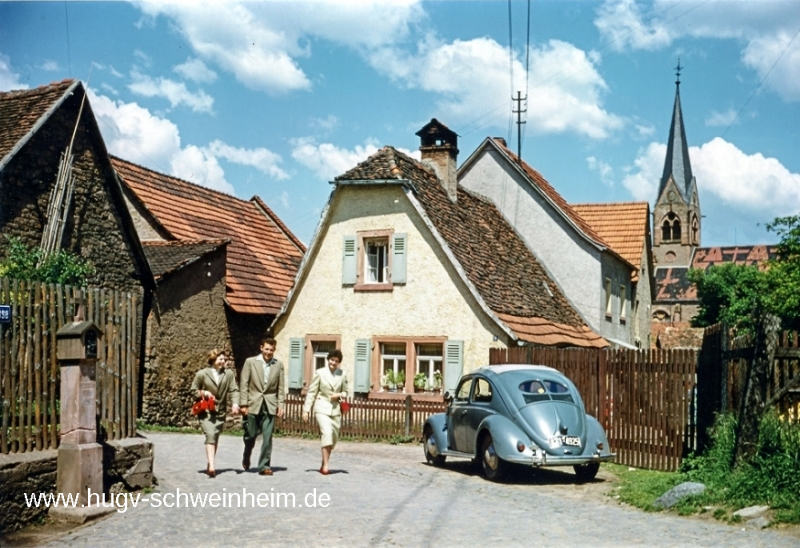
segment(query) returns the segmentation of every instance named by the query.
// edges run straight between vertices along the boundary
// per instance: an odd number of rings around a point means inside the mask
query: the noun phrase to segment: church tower
[[[682,114],[679,91],[681,66],[679,62],[676,71],[676,93],[664,168],[653,213],[653,255],[657,266],[690,266],[693,250],[701,244],[701,214],[696,182],[692,174]]]

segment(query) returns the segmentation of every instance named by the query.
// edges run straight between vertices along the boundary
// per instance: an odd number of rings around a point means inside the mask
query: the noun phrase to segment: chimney
[[[457,202],[457,157],[458,153],[457,142],[458,135],[434,118],[420,130],[416,134],[421,140],[420,150],[423,162],[433,167],[447,193],[451,201]]]

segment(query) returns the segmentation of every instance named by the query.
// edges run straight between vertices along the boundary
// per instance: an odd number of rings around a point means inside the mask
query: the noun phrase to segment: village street
[[[160,484],[153,493],[143,494],[138,506],[89,524],[58,538],[41,539],[46,546],[133,546],[137,547],[227,545],[246,546],[463,546],[472,545],[507,546],[698,546],[797,547],[799,538],[771,530],[747,530],[708,519],[684,518],[664,513],[650,514],[619,504],[606,494],[612,489],[606,472],[601,471],[597,481],[586,485],[575,485],[571,471],[527,474],[510,484],[492,484],[476,474],[466,461],[449,463],[442,470],[426,465],[419,444],[400,445],[342,442],[333,454],[331,476],[320,476],[318,441],[295,438],[276,438],[273,457],[274,477],[265,477],[241,471],[241,439],[230,436],[221,437],[215,479],[206,478],[201,435],[148,433],[155,445],[155,471]],[[274,493],[294,494],[297,507],[288,509],[280,496],[281,506],[261,508],[249,501],[248,507],[186,508],[186,497],[178,497],[181,507],[167,494],[217,494],[243,493],[267,493],[264,502]],[[307,507],[311,500],[316,489],[317,507]]]

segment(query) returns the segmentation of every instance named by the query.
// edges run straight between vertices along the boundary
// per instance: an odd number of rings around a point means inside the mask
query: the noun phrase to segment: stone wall
[[[47,450],[5,455],[0,456],[0,535],[11,532],[43,518],[47,515],[47,508],[42,506],[29,508],[25,501],[25,494],[52,493],[56,491],[57,467],[57,450]],[[144,437],[139,437],[105,442],[103,446],[103,457],[105,473],[104,488],[106,493],[112,493],[137,490],[155,485],[157,481],[153,475],[154,452],[152,443]]]
[[[190,409],[194,401],[194,395],[190,389],[195,373],[207,366],[206,353],[213,348],[230,348],[230,335],[226,316],[225,293],[226,253],[224,246],[158,281],[153,309],[148,319],[143,392],[143,403],[141,417],[146,423],[173,426],[186,426],[192,424]]]
[[[74,168],[75,184],[71,212],[64,232],[63,249],[79,254],[90,261],[96,268],[96,275],[88,281],[90,285],[134,291],[142,287],[141,277],[134,248],[138,243],[132,227],[127,228],[124,224],[128,214],[120,193],[111,189],[118,184],[108,161],[104,145],[92,118],[91,107],[86,102],[74,145]],[[57,177],[60,155],[67,147],[73,131],[82,93],[76,93],[69,97],[14,157],[0,175],[2,182],[0,196],[0,234],[11,236],[18,236],[29,246],[40,246],[51,190]],[[6,244],[5,238],[0,238],[0,257],[4,256]]]

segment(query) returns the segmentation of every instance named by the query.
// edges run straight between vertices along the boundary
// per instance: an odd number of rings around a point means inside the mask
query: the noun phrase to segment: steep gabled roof
[[[739,265],[753,265],[761,267],[765,261],[777,259],[777,250],[776,246],[768,245],[748,245],[744,246],[710,247],[701,247],[695,249],[692,258],[691,267],[705,270],[711,266],[726,263],[733,263]]]
[[[143,243],[143,247],[154,276],[159,279],[184,267],[200,259],[204,256],[231,242],[229,239],[220,239],[216,240],[199,240],[147,241]]]
[[[0,92],[0,170],[6,164],[9,158],[27,142],[30,137],[46,120],[48,114],[54,112],[66,98],[70,89],[79,85],[79,81],[69,80],[59,82],[29,90],[5,92]]]
[[[541,345],[604,347],[609,344],[588,327],[519,236],[490,201],[459,188],[456,202],[451,201],[436,175],[422,164],[390,147],[385,147],[365,161],[334,180],[338,184],[379,184],[392,181],[405,183],[407,195],[445,251],[475,297],[488,313],[515,338]]]
[[[679,94],[679,81],[676,81],[676,92],[664,168],[660,182],[657,196],[661,197],[671,175],[681,193],[685,202],[689,203],[690,195],[690,188],[693,177],[691,168]]]
[[[642,252],[649,236],[649,204],[645,202],[624,202],[620,203],[572,204],[573,210],[592,227],[597,234],[618,254],[634,266],[635,270],[632,274],[632,281],[637,282],[642,265]]]
[[[227,303],[237,312],[259,314],[276,314],[280,309],[292,285],[305,249],[302,244],[260,199],[247,201],[156,172],[112,156],[112,163],[124,182],[160,223],[178,240],[231,239],[227,251]]]

